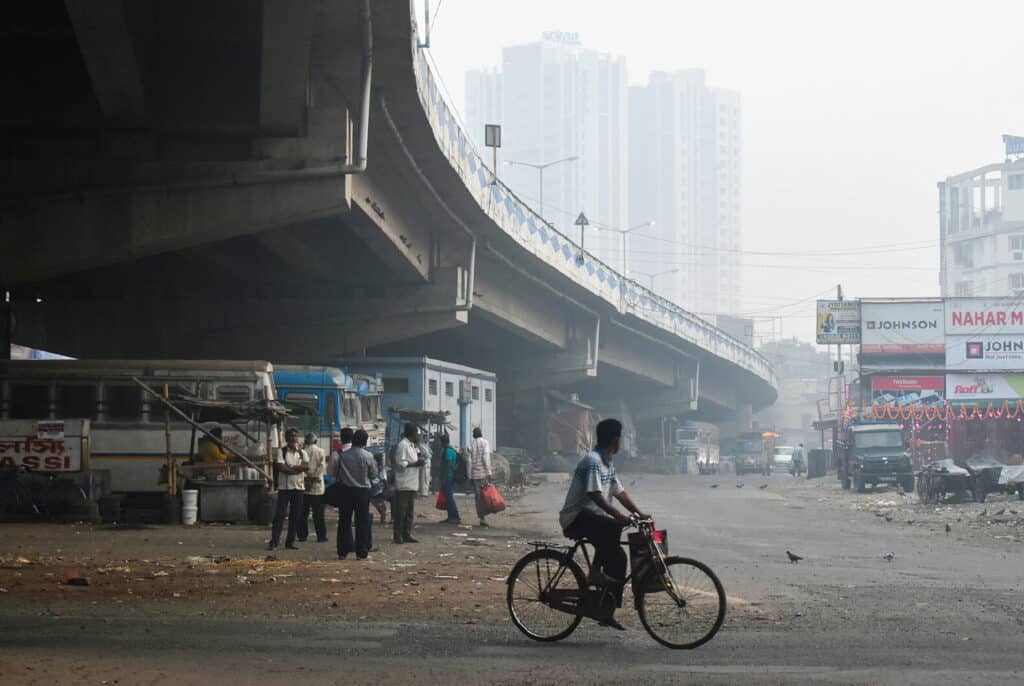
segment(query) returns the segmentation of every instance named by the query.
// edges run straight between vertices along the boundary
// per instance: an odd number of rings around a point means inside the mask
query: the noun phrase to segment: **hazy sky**
[[[585,47],[625,55],[631,84],[644,83],[650,70],[703,67],[709,84],[740,91],[743,109],[742,310],[752,316],[781,316],[783,335],[813,339],[813,299],[841,282],[848,297],[938,295],[937,180],[1002,159],[1001,133],[1024,134],[1024,58],[1018,34],[1024,23],[1024,0],[963,2],[894,0],[605,1],[601,0],[440,0],[431,0],[434,17],[431,52],[456,108],[462,111],[465,70],[500,65],[502,46],[537,40],[545,30],[578,31]],[[423,0],[417,0],[421,24]]]

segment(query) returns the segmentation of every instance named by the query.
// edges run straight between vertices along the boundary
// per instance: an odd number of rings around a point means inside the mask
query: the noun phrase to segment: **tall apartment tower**
[[[739,251],[741,242],[741,107],[739,93],[707,86],[703,70],[686,70],[671,72],[651,72],[647,85],[630,87],[629,162],[630,226],[654,219],[656,224],[631,234],[628,255],[631,271],[655,274],[654,290],[686,309],[705,316],[721,314],[736,315],[739,305]]]
[[[503,81],[501,73],[496,69],[469,70],[465,75],[465,121],[468,128],[467,134],[479,151],[484,152],[484,128],[486,124],[503,124]]]
[[[503,160],[540,165],[575,156],[577,160],[556,164],[543,171],[543,215],[560,230],[579,240],[579,232],[573,222],[582,210],[593,226],[623,227],[628,217],[627,114],[628,86],[624,59],[607,53],[583,49],[576,33],[546,32],[541,41],[504,48],[502,69],[503,89]],[[540,211],[540,173],[534,168],[518,165],[503,165],[498,174],[533,208]],[[617,268],[619,263],[617,235],[589,230],[585,248]],[[467,102],[467,110],[475,106]]]

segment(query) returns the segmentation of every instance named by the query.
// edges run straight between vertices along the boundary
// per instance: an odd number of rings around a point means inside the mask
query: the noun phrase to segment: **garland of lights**
[[[931,422],[939,421],[1001,419],[1024,421],[1024,399],[1020,399],[1012,404],[1005,399],[1001,404],[989,402],[986,408],[976,405],[969,409],[964,405],[956,409],[947,401],[943,406],[918,406],[887,403],[880,405],[874,403],[859,410],[855,407],[847,408],[844,412],[846,422],[859,416],[869,420],[909,420]]]

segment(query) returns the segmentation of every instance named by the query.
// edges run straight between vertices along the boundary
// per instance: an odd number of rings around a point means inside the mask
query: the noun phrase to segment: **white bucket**
[[[197,523],[198,507],[184,507],[182,510],[182,523],[185,525],[193,525]]]
[[[182,506],[183,510],[190,508],[194,510],[198,508],[198,499],[199,491],[194,489],[184,489],[182,492]]]

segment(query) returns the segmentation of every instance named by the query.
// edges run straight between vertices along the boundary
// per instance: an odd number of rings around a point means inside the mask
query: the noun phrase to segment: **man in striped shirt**
[[[470,474],[474,490],[476,508],[479,519],[479,526],[484,527],[489,527],[485,520],[486,513],[483,508],[482,490],[493,477],[491,461],[491,451],[489,443],[482,435],[482,430],[477,426],[473,431],[473,437],[468,446]]]
[[[627,557],[620,543],[622,529],[631,523],[631,518],[613,505],[611,498],[616,499],[629,511],[641,519],[649,519],[649,515],[642,513],[623,488],[615,472],[613,457],[620,450],[622,423],[611,418],[600,421],[596,427],[597,443],[593,451],[582,457],[575,468],[565,502],[559,516],[561,526],[566,537],[574,539],[586,538],[595,546],[595,557],[589,583],[614,591],[621,602],[622,592],[627,569]],[[600,623],[621,630],[624,628],[610,615]]]

